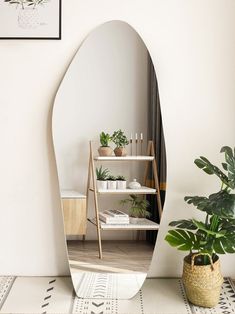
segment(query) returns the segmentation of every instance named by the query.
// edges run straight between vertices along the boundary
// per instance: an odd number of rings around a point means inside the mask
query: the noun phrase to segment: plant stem
[[[213,215],[212,218],[212,220],[210,230],[213,231],[217,231],[218,226],[219,218],[217,215]]]

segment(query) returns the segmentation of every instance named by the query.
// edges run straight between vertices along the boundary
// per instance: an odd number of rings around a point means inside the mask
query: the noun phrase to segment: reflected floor
[[[92,298],[97,299],[101,298],[106,299],[130,299],[136,294],[141,287],[146,277],[152,257],[154,246],[145,241],[102,241],[103,259],[99,259],[98,252],[98,241],[67,241],[68,245],[69,262],[74,286],[77,296],[81,298]]]
[[[67,241],[70,266],[73,272],[88,271],[94,272],[111,273],[147,273],[151,262],[154,246],[145,241],[102,241],[103,255],[103,259],[99,259],[98,254],[98,245],[97,241]]]

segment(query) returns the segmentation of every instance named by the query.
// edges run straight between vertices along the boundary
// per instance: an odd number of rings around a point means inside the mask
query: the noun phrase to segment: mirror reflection
[[[166,165],[165,158],[165,148],[156,76],[148,50],[140,37],[128,24],[118,21],[113,21],[102,25],[90,34],[76,54],[61,84],[56,96],[53,113],[53,137],[60,188],[69,263],[74,287],[78,297],[86,298],[127,299],[133,297],[141,287],[145,279],[151,262],[161,216],[165,190]]]

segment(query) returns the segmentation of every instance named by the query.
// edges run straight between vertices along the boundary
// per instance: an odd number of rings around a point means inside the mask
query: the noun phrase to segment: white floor
[[[180,279],[147,279],[144,285],[137,295],[132,300],[126,300],[84,299],[80,299],[74,296],[71,280],[69,277],[0,277],[0,313],[9,314],[69,314],[73,313],[86,314],[168,314],[190,314],[194,313],[207,314],[226,314],[235,313],[235,292],[232,282],[228,280],[225,281],[222,292],[221,301],[217,308],[209,310],[191,306],[187,301],[182,284]]]

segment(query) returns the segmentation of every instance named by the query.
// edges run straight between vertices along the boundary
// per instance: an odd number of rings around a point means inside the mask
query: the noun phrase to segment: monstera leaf
[[[220,219],[220,220],[218,228],[220,230],[226,230],[228,232],[234,232],[235,234],[235,219],[225,219],[224,218]]]
[[[228,172],[228,177],[229,185],[233,190],[235,187],[235,151],[234,151],[229,147],[227,146],[223,146],[221,150],[222,153],[225,153],[225,159],[226,163],[222,163],[223,168]]]
[[[223,169],[228,172],[226,176],[218,167],[214,165],[206,158],[202,156],[194,161],[195,164],[201,169],[205,172],[210,175],[214,174],[219,177],[222,182],[227,186],[232,189],[234,189],[235,187],[235,151],[231,150],[233,149],[227,146],[223,146],[225,147],[222,147],[220,152],[225,154],[225,163],[222,163]]]
[[[201,169],[205,172],[210,175],[214,174],[218,176],[220,179],[225,185],[230,186],[229,180],[227,176],[216,166],[211,163],[208,159],[202,156],[200,156],[200,158],[195,160],[194,163]]]
[[[196,230],[197,228],[193,222],[192,220],[180,220],[176,221],[173,221],[169,223],[169,226],[174,227],[176,227],[182,229],[192,230]]]
[[[187,196],[183,199],[189,204],[193,204],[198,209],[205,212],[209,215],[213,215],[213,214],[226,218],[235,218],[235,194],[231,194],[226,190],[222,190],[218,192],[210,195],[209,198],[205,197],[195,196]]]
[[[189,231],[178,229],[174,229],[176,230],[169,230],[167,235],[166,235],[165,239],[171,246],[175,247],[179,250],[186,251],[198,250],[199,248],[200,238],[195,234]]]
[[[226,236],[220,238],[214,239],[213,244],[213,248],[215,253],[219,254],[234,253],[235,253],[235,234],[233,233],[229,233],[225,235]]]

